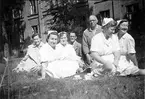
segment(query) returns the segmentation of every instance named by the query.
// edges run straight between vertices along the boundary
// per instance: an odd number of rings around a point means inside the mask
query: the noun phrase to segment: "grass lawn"
[[[9,71],[10,75],[5,77],[5,80],[2,87],[0,89],[0,99],[144,99],[144,93],[145,89],[144,84],[144,77],[142,76],[138,76],[118,77],[109,77],[107,76],[95,78],[94,80],[73,80],[72,78],[58,79],[47,78],[47,79],[40,81],[36,80],[38,76],[34,73],[28,74],[30,73],[19,73],[19,74]],[[10,70],[18,63],[20,59],[17,59],[10,62]]]

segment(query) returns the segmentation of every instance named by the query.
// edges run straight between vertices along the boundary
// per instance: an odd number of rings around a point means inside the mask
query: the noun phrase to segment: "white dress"
[[[121,56],[119,62],[119,66],[118,71],[120,71],[122,76],[129,75],[130,74],[134,74],[138,72],[139,70],[139,68],[133,64],[133,62],[128,58],[128,54],[131,53],[136,53],[135,48],[135,42],[133,38],[130,34],[127,33],[125,34],[121,37],[119,41],[121,53]]]
[[[63,45],[59,44],[57,45],[55,50],[51,48],[50,47],[50,46],[47,48],[51,49],[51,52],[50,52],[46,55],[46,52],[45,54],[48,58],[48,62],[49,62],[47,67],[46,70],[47,71],[49,72],[47,74],[52,77],[57,78],[62,78],[71,76],[75,74],[77,69],[79,68],[79,65],[77,60],[80,58],[77,56],[75,51],[72,45],[68,44],[65,46],[61,46]],[[50,56],[51,56],[52,59],[50,59],[49,55]]]
[[[108,40],[107,40],[102,32],[100,33],[95,35],[92,39],[91,45],[91,49],[89,49],[93,52],[97,52],[103,59],[112,63],[112,72],[116,72],[116,69],[114,65],[113,66],[114,59],[114,55],[112,54],[116,51],[119,51],[120,50],[117,36],[113,34],[112,35]],[[104,69],[103,68],[102,64],[98,62],[94,61],[95,63],[93,64],[96,68],[94,71],[96,74],[101,75],[101,71],[102,73]]]

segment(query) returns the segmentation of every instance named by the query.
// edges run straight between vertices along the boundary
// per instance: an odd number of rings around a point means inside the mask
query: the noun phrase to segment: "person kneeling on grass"
[[[124,76],[132,74],[133,75],[145,75],[145,69],[139,69],[138,67],[138,63],[136,58],[135,43],[134,39],[131,35],[127,33],[128,29],[128,25],[129,25],[127,20],[125,19],[121,19],[123,20],[118,20],[117,33],[117,34],[119,41],[120,48],[121,54],[120,61],[119,59],[118,71],[119,71],[121,76]]]
[[[17,67],[13,69],[13,71],[20,72],[24,71],[28,72],[35,71],[37,68],[37,70],[41,68],[41,66],[40,53],[39,53],[41,46],[42,48],[43,43],[41,41],[39,34],[35,33],[37,34],[33,34],[32,36],[33,42],[32,44],[28,46],[27,52],[25,56],[20,62]]]

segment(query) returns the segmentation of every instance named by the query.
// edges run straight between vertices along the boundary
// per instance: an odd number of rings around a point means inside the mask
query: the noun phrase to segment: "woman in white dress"
[[[120,55],[120,50],[117,36],[113,34],[115,32],[116,22],[111,18],[104,18],[102,26],[103,31],[97,34],[92,38],[91,47],[91,55],[95,61],[93,62],[95,62],[92,66],[93,71],[92,71],[95,76],[101,75],[106,73],[107,72],[112,73],[110,74],[115,74],[116,72],[116,68],[118,67],[118,63]]]
[[[57,45],[56,41],[55,42],[52,49],[51,39],[53,39],[53,40],[55,39],[51,37],[54,36],[54,34],[50,33],[48,36],[47,41],[49,43],[45,44],[47,45],[47,48],[44,46],[41,51],[42,59],[42,64],[44,61],[46,65],[43,67],[42,72],[43,76],[42,74],[42,79],[46,78],[45,77],[45,73],[47,73],[50,77],[55,78],[62,78],[71,76],[75,74],[76,74],[77,69],[79,68],[80,59],[81,58],[77,56],[75,51],[72,45],[68,44],[67,40],[68,40],[67,34],[66,32],[62,32],[61,34],[60,32],[60,43],[58,44]],[[56,34],[55,37],[57,40],[57,38]],[[46,56],[45,58],[43,57]],[[47,50],[47,54],[46,52]],[[47,60],[47,64],[46,62]]]
[[[138,67],[138,63],[136,58],[135,43],[134,39],[131,35],[127,33],[128,29],[128,25],[129,25],[127,20],[125,19],[121,19],[123,20],[119,20],[118,23],[117,30],[118,30],[117,34],[119,41],[120,49],[121,53],[121,57],[120,57],[118,70],[120,73],[120,75],[124,76],[132,74],[138,74],[145,75],[145,70],[143,69],[139,69]]]

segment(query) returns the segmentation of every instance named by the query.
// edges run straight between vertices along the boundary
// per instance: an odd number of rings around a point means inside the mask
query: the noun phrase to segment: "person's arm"
[[[112,70],[112,63],[108,61],[106,61],[101,57],[100,56],[97,52],[93,51],[92,53],[91,51],[91,55],[93,58],[94,59],[98,62],[102,64],[103,64],[104,67],[109,70]]]
[[[85,55],[89,53],[90,52],[87,39],[87,37],[83,32],[82,44],[82,48]]]
[[[41,75],[42,73],[41,79],[45,79],[46,75],[46,71],[45,71],[48,64],[48,62],[42,62]]]
[[[138,66],[138,63],[136,58],[136,54],[134,53],[136,53],[135,48],[135,42],[133,37],[130,37],[128,40],[127,44],[128,52],[128,56],[132,62],[133,62],[135,66]]]
[[[129,57],[136,67],[137,65],[138,67],[137,57],[136,59],[136,54],[135,53],[132,53],[128,54]]]
[[[114,63],[113,64],[117,67],[119,62],[120,56],[120,51],[115,51],[114,54]]]

